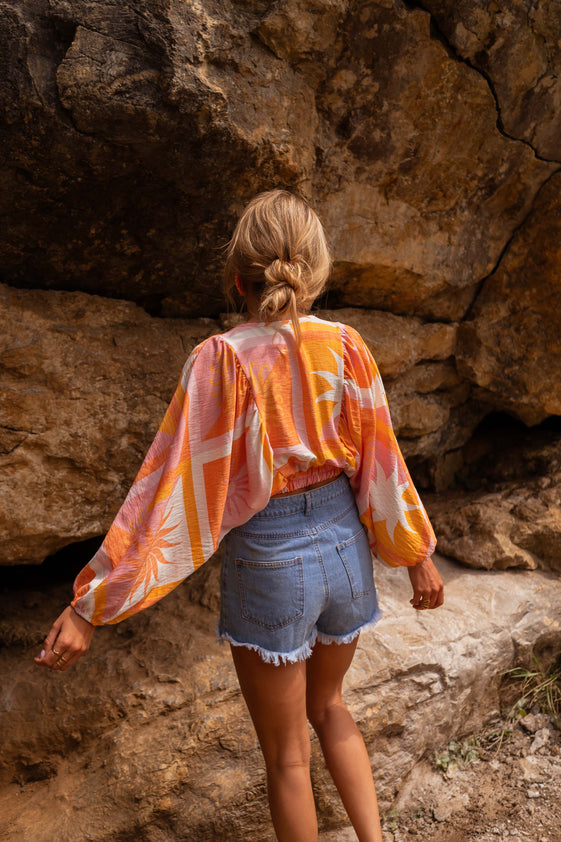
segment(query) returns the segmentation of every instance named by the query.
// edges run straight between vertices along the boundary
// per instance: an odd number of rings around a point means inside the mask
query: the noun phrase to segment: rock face
[[[80,293],[22,291],[0,285],[0,345],[2,400],[0,411],[0,507],[3,513],[0,526],[1,558],[4,564],[38,562],[65,545],[106,532],[139,467],[173,393],[188,353],[197,343],[218,329],[212,320],[188,321],[153,319],[133,303],[110,301]]]
[[[514,229],[524,220],[536,191],[557,165],[536,159],[528,143],[507,138],[498,126],[495,101],[484,74],[459,61],[431,34],[429,13],[394,0],[353,5],[343,0],[303,3],[220,0],[199,5],[149,0],[141,4],[52,0],[5,0],[2,4],[0,97],[4,108],[3,209],[11,219],[0,235],[0,276],[14,286],[74,289],[131,299],[169,315],[216,316],[223,308],[219,282],[220,246],[227,240],[238,208],[257,191],[280,184],[301,187],[324,216],[334,246],[336,304],[415,313],[437,319],[457,319],[465,312],[480,280],[491,272]],[[551,99],[536,97],[532,114],[535,123],[550,113]]]
[[[461,326],[456,354],[461,375],[477,385],[474,399],[507,411],[529,424],[537,424],[552,415],[561,415],[561,394],[558,386],[561,379],[561,334],[560,327],[561,305],[561,173],[557,173],[544,185],[524,226],[516,233],[497,270],[487,279],[470,315]],[[544,242],[538,234],[546,218],[552,236]]]
[[[0,805],[5,839],[45,842],[58,838],[107,842],[117,839],[178,840],[274,840],[266,807],[264,771],[257,743],[241,697],[228,651],[213,640],[218,569],[213,561],[157,606],[117,626],[98,630],[92,648],[72,672],[52,675],[35,667],[31,659],[53,614],[54,602],[65,603],[69,583],[45,585],[35,570],[13,581],[1,615],[0,635],[11,647],[1,649],[2,672],[12,678],[0,688],[2,732],[7,735],[0,760]],[[435,612],[415,613],[408,604],[410,586],[405,572],[376,564],[376,575],[384,617],[374,629],[364,633],[346,682],[346,696],[368,745],[383,809],[387,809],[404,779],[419,760],[443,743],[443,737],[468,733],[497,711],[499,677],[516,662],[528,662],[531,651],[560,650],[561,583],[539,571],[507,571],[497,574],[459,569],[450,562],[439,562],[447,590],[446,606]],[[339,827],[347,822],[314,740],[313,775],[322,832]]]
[[[527,206],[522,185],[513,172],[522,173],[524,183],[542,181],[546,169],[535,170],[536,160],[523,145],[510,142],[497,130],[495,104],[485,80],[475,71],[454,61],[442,44],[431,38],[429,16],[421,10],[408,11],[399,3],[364,4],[348,22],[347,48],[338,60],[336,72],[323,82],[319,103],[327,124],[325,132],[330,141],[322,155],[326,163],[317,175],[329,230],[335,230],[336,277],[341,303],[376,307],[402,313],[413,312],[436,319],[459,319],[476,292],[474,283],[491,272],[510,233],[525,216]],[[503,210],[497,215],[497,201]]]
[[[501,123],[509,134],[530,144],[542,158],[560,161],[561,116],[561,82],[558,72],[561,55],[561,23],[558,4],[549,0],[545,2],[510,0],[497,4],[481,4],[472,0],[424,0],[423,7],[432,13],[440,29],[460,56],[482,72],[489,81],[496,97]]]
[[[472,461],[460,474],[460,480],[467,488],[449,491],[444,495],[425,495],[425,502],[437,534],[439,551],[472,567],[504,569],[510,567],[533,569],[540,567],[561,572],[561,435],[558,431],[550,433],[542,431],[540,435],[518,434],[508,442],[500,441],[500,435],[490,436],[476,447],[472,442],[466,446],[466,462]]]
[[[412,614],[395,571],[378,573],[387,617],[363,638],[346,689],[369,746],[383,805],[387,806],[418,759],[452,735],[477,727],[495,711],[499,676],[534,648],[559,649],[561,533],[559,426],[498,446],[482,445],[477,426],[497,410],[533,426],[561,413],[560,292],[561,87],[560,20],[557,0],[483,4],[468,0],[359,0],[209,0],[203,4],[168,0],[0,0],[0,389],[0,637],[2,734],[0,814],[9,839],[42,842],[69,838],[91,842],[238,839],[271,840],[260,756],[227,654],[212,643],[217,597],[216,560],[147,614],[98,633],[90,657],[64,678],[38,671],[30,659],[54,617],[67,602],[71,581],[60,556],[39,567],[49,552],[105,533],[159,424],[188,352],[202,339],[229,326],[220,281],[223,250],[241,207],[258,191],[280,186],[300,190],[321,213],[333,246],[334,274],[320,314],[358,327],[379,363],[402,448],[418,485],[441,493],[426,498],[442,550],[470,566],[545,568],[485,573],[444,564],[448,601],[438,613]],[[343,813],[315,749],[314,778],[323,832],[343,826]]]

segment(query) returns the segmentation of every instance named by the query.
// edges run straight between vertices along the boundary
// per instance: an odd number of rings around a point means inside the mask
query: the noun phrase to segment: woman
[[[229,641],[239,681],[264,754],[272,819],[279,842],[310,842],[317,839],[317,823],[309,772],[310,744],[307,720],[314,726],[331,773],[360,842],[382,842],[380,823],[368,754],[357,727],[342,700],[342,682],[352,660],[361,629],[379,619],[370,552],[392,566],[407,565],[416,610],[437,608],[443,601],[442,581],[432,562],[434,535],[396,443],[377,366],[359,335],[352,328],[305,315],[327,280],[331,261],[320,220],[303,199],[277,189],[257,197],[246,207],[230,242],[226,267],[226,289],[236,288],[247,304],[248,320],[227,333],[207,339],[192,352],[162,424],[137,477],[100,550],[76,579],[74,600],[53,625],[36,663],[64,672],[88,649],[95,625],[118,622],[160,599],[211,556],[224,538],[219,636]]]

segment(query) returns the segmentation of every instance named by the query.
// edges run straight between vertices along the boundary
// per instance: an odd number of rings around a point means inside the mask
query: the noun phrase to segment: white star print
[[[316,402],[329,400],[335,402],[334,415],[338,414],[340,408],[342,393],[342,389],[344,369],[344,359],[331,348],[329,348],[337,364],[337,372],[333,373],[328,371],[315,371],[314,374],[322,377],[328,382],[331,388],[327,390],[316,398]]]
[[[392,473],[387,479],[381,466],[377,462],[377,476],[373,494],[373,522],[385,521],[388,534],[393,542],[395,530],[398,523],[409,532],[415,532],[408,523],[406,516],[406,511],[414,511],[420,509],[419,505],[406,503],[403,499],[402,495],[409,486],[409,482],[398,483],[398,467],[396,463]]]

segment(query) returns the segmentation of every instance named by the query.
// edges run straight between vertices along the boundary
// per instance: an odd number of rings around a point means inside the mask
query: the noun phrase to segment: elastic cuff
[[[372,627],[378,622],[382,615],[380,608],[377,608],[371,618],[352,632],[345,635],[330,635],[318,630],[317,633],[317,637],[318,641],[326,645],[334,643],[341,645],[350,643],[357,638],[360,633],[365,630]]]
[[[313,647],[318,636],[318,632],[314,629],[309,639],[301,646],[296,649],[289,652],[276,652],[266,649],[255,644],[238,641],[233,638],[226,632],[218,631],[218,637],[220,641],[227,641],[233,646],[244,647],[250,650],[257,652],[265,663],[269,663],[279,667],[281,664],[294,663],[305,660],[311,656]]]
[[[80,609],[74,604],[74,600],[70,604],[70,606],[73,610],[79,617],[87,622],[95,628],[96,624],[92,622],[92,621],[89,617],[84,616]]]

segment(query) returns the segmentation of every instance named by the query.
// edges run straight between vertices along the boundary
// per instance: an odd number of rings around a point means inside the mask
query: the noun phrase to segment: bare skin
[[[310,778],[310,742],[307,721],[311,723],[318,736],[327,765],[360,842],[382,842],[376,794],[367,751],[359,731],[342,699],[342,683],[356,649],[358,638],[350,644],[315,645],[311,657],[305,661],[278,667],[265,663],[257,653],[242,647],[231,647],[240,686],[255,726],[266,764],[269,800],[272,818],[279,842],[316,842],[318,836],[317,819]],[[57,671],[66,671],[89,649],[95,627],[81,617],[69,606],[58,617],[45,640],[41,654],[35,658],[36,664]],[[432,560],[408,569],[413,592],[411,603],[416,610],[434,609],[443,604],[443,584]]]
[[[431,558],[428,558],[424,563],[408,568],[409,577],[413,591],[413,596],[410,602],[416,610],[433,609],[440,607],[444,601],[444,590],[442,580]]]
[[[39,656],[35,657],[35,663],[40,666],[59,671],[64,671],[74,664],[89,648],[95,627],[76,613],[72,607],[68,606],[56,620],[43,644],[43,649]]]
[[[242,647],[231,647],[241,689],[256,729],[266,764],[270,810],[279,842],[316,842],[318,835],[317,819],[310,777],[310,742],[307,719],[311,722],[318,736],[329,769],[360,842],[383,842],[375,790],[367,751],[359,731],[342,699],[343,678],[351,663],[358,639],[349,644],[315,645],[312,656],[306,661],[279,666],[264,663],[257,653]]]

